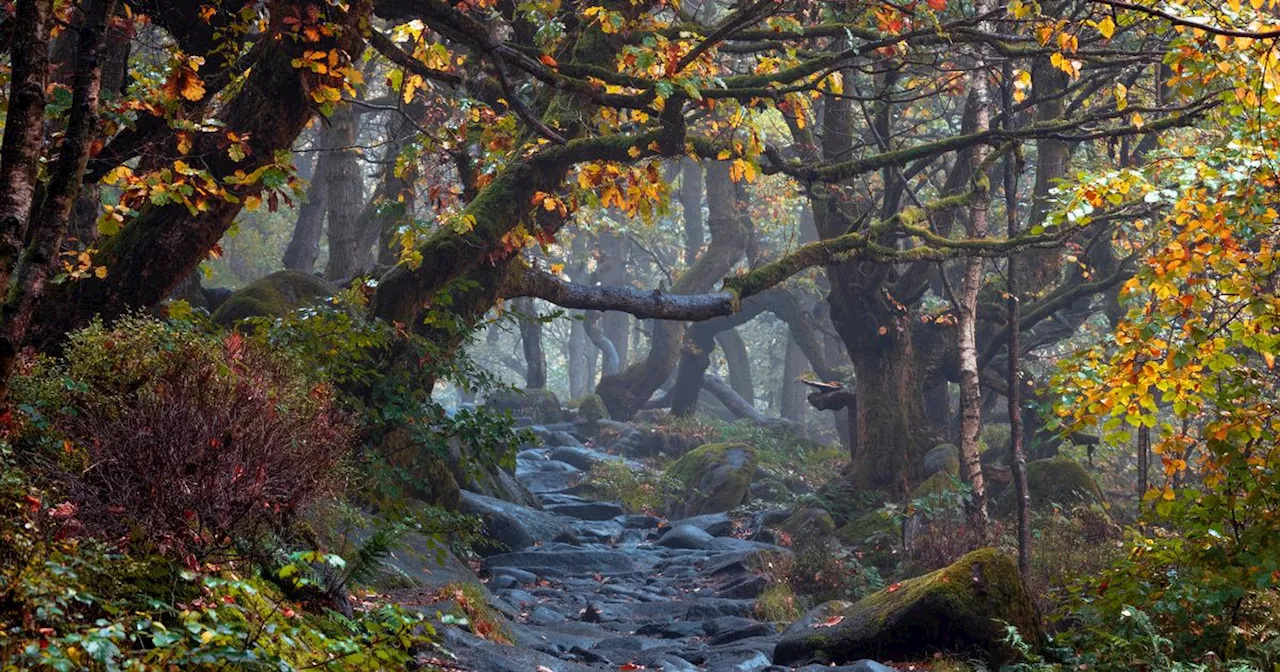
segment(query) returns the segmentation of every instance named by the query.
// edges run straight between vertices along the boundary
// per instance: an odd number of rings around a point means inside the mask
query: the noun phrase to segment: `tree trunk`
[[[958,313],[958,349],[960,365],[960,396],[961,416],[959,452],[963,475],[971,487],[971,496],[967,506],[970,519],[980,536],[985,539],[989,526],[979,444],[982,420],[982,393],[977,349],[978,295],[984,281],[984,259],[977,257],[965,258],[961,287],[956,298]],[[971,176],[975,189],[980,195],[973,200],[968,212],[967,233],[972,239],[987,234],[990,200],[986,192],[986,175],[982,173],[982,164],[990,149],[984,146],[977,146],[971,155]],[[991,102],[984,59],[979,53],[973,71],[969,76],[970,92],[976,111],[976,127],[982,131],[989,127],[989,106]],[[979,8],[977,13],[984,14],[986,8]],[[984,0],[978,0],[979,6],[986,6]]]
[[[704,188],[703,166],[699,162],[686,157],[681,160],[681,185],[679,191],[679,200],[682,207],[685,244],[684,251],[684,261],[686,265],[693,265],[704,242],[705,234],[702,211]]]
[[[107,276],[57,285],[42,304],[30,340],[37,347],[53,347],[71,330],[88,322],[97,313],[109,320],[128,311],[157,304],[200,263],[234,221],[246,197],[260,192],[260,183],[233,190],[238,200],[211,199],[208,209],[192,217],[185,204],[148,205],[117,234],[105,241],[94,261],[107,267]],[[304,50],[337,49],[346,53],[358,53],[359,31],[354,28],[358,20],[368,20],[370,5],[367,1],[353,2],[346,11],[330,10],[335,23],[350,27],[336,32],[334,37],[315,44],[282,37],[281,33],[290,29],[283,16],[273,12],[267,34],[261,36],[264,46],[237,92],[223,106],[219,117],[225,129],[246,138],[250,152],[241,162],[227,156],[224,133],[199,134],[191,153],[204,158],[203,166],[219,182],[239,171],[248,174],[275,160],[276,152],[290,147],[313,114],[311,94],[327,76],[292,66]]]
[[[84,16],[79,32],[68,120],[56,161],[52,164],[43,202],[36,207],[27,228],[26,236],[27,244],[8,279],[8,286],[0,312],[0,399],[7,395],[9,381],[17,360],[20,345],[25,339],[38,303],[44,295],[47,282],[68,227],[75,201],[81,192],[86,165],[91,149],[99,134],[98,113],[106,25],[115,8],[116,0],[93,0],[84,9]],[[46,49],[47,32],[40,14],[48,15],[42,7],[30,7],[36,15],[25,26],[41,32],[31,37],[33,48]],[[30,73],[15,71],[15,81],[32,82]],[[48,66],[37,56],[30,64]],[[22,170],[15,170],[13,175],[21,180]],[[27,134],[20,128],[15,136],[22,137]],[[18,141],[21,146],[26,143],[25,138]]]
[[[547,367],[543,344],[543,324],[537,320],[537,312],[532,298],[521,298],[514,301],[514,307],[519,316],[519,328],[526,367],[526,389],[545,388],[547,383]]]
[[[611,233],[602,233],[599,237],[600,252],[602,257],[599,264],[598,276],[601,284],[611,286],[624,286],[630,284],[630,275],[626,269],[624,239]],[[602,314],[600,326],[603,334],[613,346],[619,367],[626,367],[629,361],[628,357],[631,332],[631,317],[625,313],[614,311],[607,311]],[[612,375],[622,368],[609,371],[609,358],[606,354],[605,359],[604,376]]]
[[[359,157],[355,146],[358,135],[357,117],[351,104],[340,104],[327,119],[333,130],[335,143],[326,174],[322,177],[327,195],[327,235],[329,255],[324,274],[328,280],[343,281],[351,279],[359,270],[357,264],[359,254],[357,247],[361,237],[357,223],[364,199]]]
[[[1011,328],[1008,333],[1007,404],[1010,428],[1011,468],[1017,505],[1018,566],[1024,578],[1030,577],[1032,536],[1030,514],[1030,500],[1026,472],[1026,459],[1023,444],[1022,409],[1021,394],[1023,387],[1020,377],[1020,328]],[[1010,240],[1018,236],[1017,213],[1018,174],[1016,162],[1010,157],[1004,161],[1004,189],[1006,213],[1006,235]],[[1008,319],[1008,325],[1020,325],[1020,273],[1016,255],[1009,255],[1006,266]],[[1013,129],[1012,69],[1007,60],[1002,67],[1001,90],[1005,129]]]
[[[329,125],[320,132],[316,142],[315,160],[309,178],[310,182],[304,201],[297,210],[297,219],[292,236],[281,261],[286,269],[312,273],[319,256],[319,245],[323,232],[325,215],[328,209],[327,192],[325,177],[330,169],[331,159],[331,148],[338,146],[338,139],[333,126]]]
[[[724,354],[728,370],[729,384],[738,395],[748,404],[754,404],[754,387],[753,383],[750,358],[744,341],[736,329],[730,329],[719,332],[715,337]]]
[[[12,48],[11,76],[8,113],[5,119],[3,143],[0,147],[0,285],[5,287],[23,249],[26,228],[30,220],[38,185],[38,171],[44,135],[43,120],[49,64],[49,34],[52,0],[26,0],[18,3],[12,29],[14,33]]]
[[[570,392],[570,397],[574,399],[580,398],[588,392],[590,383],[587,377],[587,340],[584,326],[581,320],[573,319],[570,325],[570,333],[565,354],[567,363]]]
[[[802,385],[797,380],[803,372],[805,361],[803,353],[797,344],[795,338],[788,332],[786,339],[786,345],[780,393],[780,414],[782,418],[796,422],[804,422],[805,403]]]

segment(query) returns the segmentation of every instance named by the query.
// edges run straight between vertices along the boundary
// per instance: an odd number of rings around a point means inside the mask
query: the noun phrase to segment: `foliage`
[[[1111,445],[1128,446],[1134,428],[1149,429],[1162,474],[1143,497],[1142,525],[1130,531],[1126,555],[1094,583],[1088,602],[1101,622],[1116,623],[1138,603],[1150,617],[1141,621],[1151,632],[1148,656],[1175,655],[1210,649],[1230,659],[1260,633],[1278,627],[1273,612],[1252,606],[1267,602],[1280,584],[1280,531],[1275,514],[1280,417],[1275,404],[1280,381],[1272,367],[1280,344],[1277,328],[1275,221],[1277,209],[1274,149],[1280,132],[1271,113],[1276,101],[1257,93],[1275,82],[1274,52],[1250,39],[1183,31],[1167,61],[1173,65],[1171,85],[1190,95],[1209,94],[1223,102],[1203,129],[1165,154],[1158,168],[1146,172],[1124,171],[1094,176],[1072,192],[1085,210],[1115,199],[1139,198],[1160,208],[1154,216],[1127,223],[1116,234],[1129,248],[1143,252],[1135,275],[1122,289],[1120,299],[1126,311],[1109,336],[1064,362],[1051,384],[1058,399],[1056,412],[1065,431],[1099,424]],[[1253,14],[1247,6],[1217,20],[1245,25]]]
[[[832,600],[856,600],[883,588],[884,582],[876,568],[861,563],[857,556],[829,538],[819,537],[808,537],[794,541],[791,554],[767,554],[758,569],[772,578],[775,584],[787,586],[795,595],[805,600],[808,606]]]
[[[429,645],[432,629],[422,616],[384,605],[361,609],[348,619],[335,613],[308,613],[303,605],[287,599],[270,579],[244,563],[189,571],[170,558],[126,551],[89,539],[63,537],[59,508],[38,505],[39,485],[28,477],[8,445],[0,446],[0,502],[0,627],[0,670],[226,669],[229,664],[244,669],[298,670],[316,667],[337,670],[362,670],[401,667],[409,662],[415,649]]]
[[[660,472],[634,468],[620,459],[595,463],[580,483],[592,496],[619,502],[628,513],[660,514],[667,502],[682,490],[682,486],[673,479]]]
[[[261,535],[280,530],[285,520],[335,486],[336,468],[352,443],[352,431],[335,405],[332,390],[323,384],[309,384],[285,361],[249,344],[238,333],[222,338],[180,323],[169,324],[143,317],[127,317],[109,328],[99,322],[71,336],[62,361],[37,363],[30,377],[15,388],[24,428],[46,425],[48,431],[35,435],[47,441],[63,440],[59,452],[68,466],[59,479],[68,499],[61,506],[62,534],[82,533],[179,554],[194,568],[211,555],[228,553],[236,543],[254,543]]]
[[[755,614],[761,620],[767,622],[789,624],[797,620],[803,613],[802,609],[805,602],[798,599],[792,587],[785,583],[776,583],[769,586],[757,597],[754,607]]]

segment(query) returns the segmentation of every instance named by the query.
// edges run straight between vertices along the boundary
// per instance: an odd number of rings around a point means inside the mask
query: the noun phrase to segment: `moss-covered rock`
[[[593,394],[589,394],[578,400],[577,405],[576,418],[581,421],[591,424],[597,423],[603,419],[609,419],[608,411],[602,399],[597,395]]]
[[[532,418],[536,423],[543,424],[559,422],[563,419],[563,411],[560,401],[553,391],[543,388],[531,388],[522,390],[502,390],[489,393],[486,397],[485,406],[498,411],[510,411],[513,416]]]
[[[823,509],[806,507],[797,510],[779,525],[778,529],[795,539],[828,537],[834,533],[836,526],[830,514]]]
[[[300,307],[314,304],[334,295],[338,290],[334,285],[316,276],[298,271],[284,270],[263,277],[234,293],[213,313],[212,318],[215,323],[227,326],[246,318],[264,316],[271,317],[284,315]]]
[[[1077,506],[1105,505],[1104,497],[1096,481],[1083,465],[1065,456],[1032,461],[1027,464],[1027,477],[1032,509],[1045,510],[1055,506],[1071,508]],[[1015,511],[1014,487],[1005,487],[997,507],[1000,514]]]
[[[940,444],[925,454],[922,463],[921,476],[927,478],[940,472],[944,472],[953,475],[958,475],[960,470],[959,451],[957,447],[952,444]]]
[[[689,452],[671,464],[665,474],[683,487],[678,499],[669,503],[669,515],[674,518],[729,511],[743,502],[757,468],[759,458],[754,448],[745,444],[721,443],[704,445]]]
[[[1015,654],[1004,642],[1005,630],[1000,621],[1016,626],[1026,641],[1035,645],[1043,636],[1038,609],[1025,586],[1013,560],[993,549],[983,549],[967,554],[948,567],[896,585],[862,599],[841,613],[842,620],[830,628],[789,628],[775,649],[773,663],[786,666],[811,662],[840,664],[865,658],[900,660],[928,659],[935,653],[981,658],[995,666],[1012,660]]]
[[[934,474],[919,484],[913,491],[910,498],[916,500],[927,498],[938,498],[957,491],[958,481],[958,476],[944,471]]]

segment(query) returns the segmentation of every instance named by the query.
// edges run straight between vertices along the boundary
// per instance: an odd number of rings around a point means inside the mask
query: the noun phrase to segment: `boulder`
[[[864,598],[839,614],[840,620],[829,627],[788,629],[774,651],[774,664],[791,665],[814,663],[844,664],[866,658],[898,660],[928,659],[935,653],[977,657],[997,666],[1013,659],[1015,654],[1004,641],[1006,631],[1000,621],[1016,626],[1026,641],[1035,645],[1043,636],[1038,610],[1023,581],[1013,560],[993,549],[981,549],[965,555],[948,567],[901,583]]]
[[[934,447],[923,457],[921,473],[922,478],[928,478],[938,473],[943,472],[952,475],[959,475],[960,465],[958,448],[954,444],[945,443]]]
[[[778,529],[794,539],[826,537],[831,535],[837,528],[830,514],[821,508],[810,508],[806,507],[798,510],[779,525]]]
[[[1077,505],[1104,504],[1104,496],[1092,475],[1079,463],[1065,456],[1032,461],[1027,464],[1027,477],[1032,509],[1046,509],[1053,506],[1071,507]],[[1002,501],[1002,509],[1013,510],[1013,488],[1008,488]]]
[[[483,553],[496,553],[527,548],[536,544],[571,537],[573,533],[568,526],[552,514],[472,492],[462,491],[459,508],[461,512],[479,516],[484,524],[486,538],[497,543],[497,547],[492,546],[479,550]]]
[[[263,277],[238,290],[223,302],[211,316],[216,324],[227,326],[249,317],[278,317],[304,306],[319,303],[337,293],[338,288],[319,277],[299,271],[282,270]]]
[[[669,507],[671,517],[681,517],[728,511],[742,503],[757,467],[758,458],[754,448],[745,444],[720,443],[704,445],[691,451],[672,464],[666,474],[682,485],[684,490],[682,499],[671,503]]]
[[[503,390],[491,392],[486,396],[485,406],[491,409],[501,411],[510,411],[513,416],[531,418],[537,423],[542,424],[559,422],[562,418],[563,412],[559,399],[551,390],[540,388],[533,388],[522,390]]]
[[[654,543],[659,546],[676,549],[706,550],[711,548],[715,540],[714,536],[700,528],[690,525],[679,525],[673,527]]]
[[[596,426],[599,421],[609,419],[609,415],[606,407],[601,397],[595,394],[590,394],[583,397],[578,401],[575,415],[577,420],[591,426]]]

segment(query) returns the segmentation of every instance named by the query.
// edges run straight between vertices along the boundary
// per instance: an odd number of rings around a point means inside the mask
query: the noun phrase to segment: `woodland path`
[[[441,626],[441,637],[460,669],[489,672],[575,672],[589,670],[624,670],[780,672],[796,669],[771,665],[772,651],[781,634],[777,625],[756,619],[755,599],[768,582],[753,570],[762,551],[781,551],[778,546],[742,537],[768,538],[770,533],[754,534],[769,519],[769,512],[741,521],[719,513],[674,522],[647,515],[626,515],[618,503],[597,501],[577,494],[575,485],[593,461],[623,459],[585,445],[568,424],[534,428],[543,444],[519,452],[515,477],[541,501],[543,511],[464,492],[464,507],[488,513],[489,531],[513,550],[486,557],[478,571],[514,645],[497,644],[456,626]],[[893,672],[893,668],[869,661],[838,667],[810,665],[803,672]],[[534,541],[517,549],[510,540]]]

